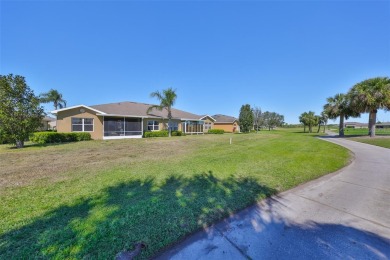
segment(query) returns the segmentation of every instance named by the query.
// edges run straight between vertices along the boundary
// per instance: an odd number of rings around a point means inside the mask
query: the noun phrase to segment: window
[[[72,131],[77,132],[93,132],[93,118],[72,118]]]
[[[171,131],[178,131],[178,123],[176,122],[171,122],[170,127]]]
[[[207,130],[211,129],[212,127],[211,128],[212,124],[209,122],[205,122],[204,125],[204,129]]]
[[[157,121],[148,121],[147,129],[150,131],[154,131],[159,130],[159,122]]]

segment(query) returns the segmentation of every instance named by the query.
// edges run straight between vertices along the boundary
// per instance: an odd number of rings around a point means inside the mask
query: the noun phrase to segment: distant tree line
[[[306,131],[306,126],[312,133],[312,126],[317,125],[326,124],[327,119],[334,119],[339,118],[339,136],[344,136],[344,121],[351,117],[360,117],[361,113],[369,113],[369,120],[368,124],[370,137],[375,137],[376,114],[379,109],[390,110],[390,79],[387,77],[378,77],[374,78],[368,79],[354,85],[346,94],[339,93],[332,97],[327,98],[327,102],[324,106],[324,109],[320,116],[316,116],[312,111],[302,113],[299,119],[304,126],[304,131]]]
[[[268,129],[269,131],[284,124],[284,116],[274,112],[267,111],[263,112],[259,107],[255,106],[253,108],[248,104],[246,104],[241,107],[239,117],[239,123],[241,132],[247,133],[253,130],[258,131],[264,128]]]

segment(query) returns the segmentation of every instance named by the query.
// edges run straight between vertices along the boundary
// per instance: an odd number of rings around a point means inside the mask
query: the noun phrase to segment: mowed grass
[[[30,147],[21,150],[11,149],[7,146],[0,146],[0,259],[21,258],[73,258],[112,259],[119,251],[133,249],[134,243],[142,241],[148,246],[139,257],[148,258],[199,229],[250,205],[261,199],[336,170],[348,163],[350,155],[347,150],[331,143],[314,138],[315,134],[304,134],[290,130],[262,131],[257,134],[235,134],[192,136],[165,138],[82,142],[42,147]]]
[[[385,136],[387,137],[378,136],[380,137],[369,138],[371,137],[358,137],[350,139],[359,142],[365,143],[382,147],[390,149],[390,135],[389,137]]]
[[[347,136],[367,136],[369,131],[368,132],[368,128],[345,128],[344,130],[344,134]],[[377,128],[375,131],[376,135],[380,135],[378,136],[385,135],[390,135],[390,128]]]

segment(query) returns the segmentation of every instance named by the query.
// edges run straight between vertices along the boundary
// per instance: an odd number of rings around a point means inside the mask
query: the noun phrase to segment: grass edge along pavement
[[[363,143],[369,144],[386,148],[389,148],[390,150],[390,136],[383,137],[381,135],[380,137],[376,137],[372,138],[368,137],[357,137],[351,138],[351,140]]]
[[[290,129],[286,130],[248,134],[177,137],[170,139],[119,140],[110,142],[93,141],[27,149],[22,151],[25,160],[41,155],[49,161],[60,152],[62,158],[73,158],[76,163],[88,151],[89,158],[103,158],[108,166],[91,163],[83,167],[76,167],[59,179],[52,179],[50,175],[41,178],[38,174],[36,180],[20,186],[7,186],[0,194],[2,202],[0,209],[0,258],[111,258],[124,249],[131,250],[134,243],[142,241],[148,246],[141,253],[140,258],[147,258],[190,234],[256,202],[261,199],[337,170],[348,163],[350,156],[347,149],[315,138],[316,134],[303,134]],[[0,150],[0,159],[5,158],[17,168],[19,152]],[[101,155],[111,146],[118,154]],[[229,145],[229,137],[233,137],[233,144]],[[180,146],[181,151],[170,150]]]
[[[368,137],[368,129],[366,128],[345,128],[345,134],[344,138],[348,138],[351,140],[363,143],[369,144],[386,148],[390,148],[390,129],[387,128],[383,129],[376,129],[376,136],[374,137]],[[332,131],[338,133],[338,129],[332,129]]]

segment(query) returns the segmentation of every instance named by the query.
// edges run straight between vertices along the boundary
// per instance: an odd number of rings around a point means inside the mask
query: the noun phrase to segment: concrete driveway
[[[390,259],[390,149],[383,148],[333,137],[325,137],[324,140],[344,146],[354,153],[355,159],[350,165],[337,172],[305,184],[261,202],[203,231],[196,233],[158,257],[158,259],[311,259],[345,259],[349,258],[360,259]]]

